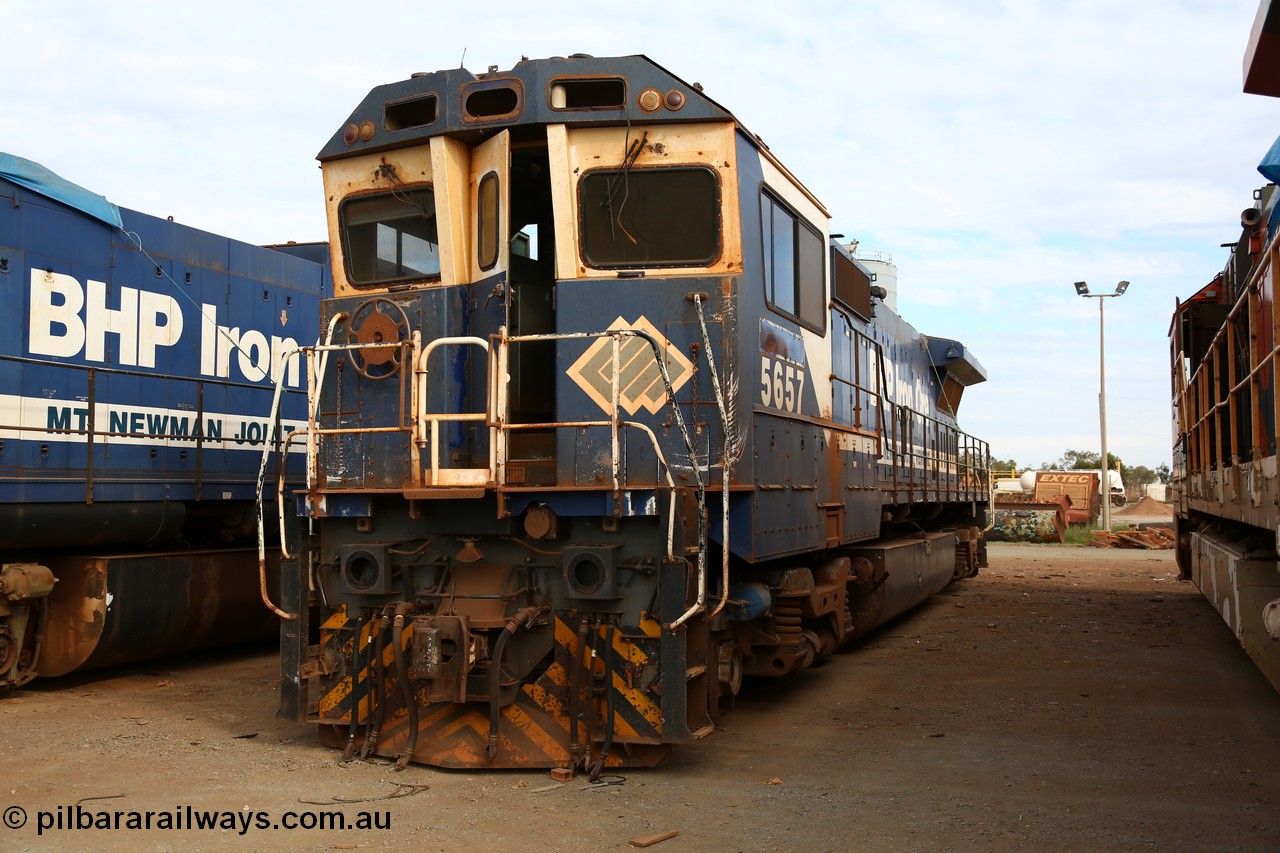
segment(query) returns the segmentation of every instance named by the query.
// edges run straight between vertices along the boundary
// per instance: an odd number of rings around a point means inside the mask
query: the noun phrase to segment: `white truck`
[[[1116,470],[1110,470],[1106,472],[1109,485],[1108,496],[1113,507],[1124,507],[1127,501],[1127,492],[1120,472]]]

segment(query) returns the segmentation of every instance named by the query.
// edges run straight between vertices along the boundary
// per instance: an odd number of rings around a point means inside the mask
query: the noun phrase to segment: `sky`
[[[645,54],[730,110],[821,199],[832,215],[832,231],[858,240],[862,249],[890,253],[898,269],[898,312],[924,334],[961,340],[987,370],[988,381],[967,390],[958,414],[962,429],[990,443],[992,455],[1031,468],[1073,450],[1099,450],[1099,301],[1106,301],[1106,401],[1109,451],[1130,466],[1170,463],[1171,426],[1167,332],[1176,298],[1187,298],[1222,269],[1254,190],[1266,183],[1255,166],[1280,132],[1280,101],[1242,93],[1242,61],[1258,0],[851,0],[786,4],[753,1],[680,4],[486,2],[482,7],[422,2],[120,2],[99,4],[47,0],[5,4],[5,50],[0,53],[0,151],[29,158],[123,206],[252,243],[326,240],[318,152],[371,88],[414,73],[464,65],[474,72],[509,68],[524,56]],[[1123,298],[1079,299],[1071,283],[1086,280],[1094,292],[1111,292],[1120,279],[1132,282]]]

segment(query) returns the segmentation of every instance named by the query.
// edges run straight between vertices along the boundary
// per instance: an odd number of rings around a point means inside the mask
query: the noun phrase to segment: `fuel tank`
[[[150,554],[60,557],[49,564],[57,581],[47,600],[48,614],[43,643],[36,665],[37,675],[47,677],[181,653],[267,642],[277,634],[278,622],[259,600],[257,549],[239,548]],[[268,559],[268,584],[278,585],[279,555]]]

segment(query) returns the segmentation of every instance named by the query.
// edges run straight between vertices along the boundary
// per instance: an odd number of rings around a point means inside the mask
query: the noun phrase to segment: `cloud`
[[[826,203],[837,231],[894,255],[899,267],[899,304],[908,321],[925,332],[963,339],[988,369],[991,381],[966,393],[961,422],[979,424],[997,454],[1040,462],[1097,440],[1096,304],[1075,297],[1070,283],[1083,278],[1101,289],[1128,278],[1131,291],[1107,307],[1109,380],[1115,389],[1112,450],[1127,461],[1154,466],[1169,459],[1168,391],[1161,385],[1173,298],[1191,294],[1221,268],[1253,189],[1263,183],[1254,166],[1276,135],[1273,103],[1241,94],[1241,61],[1256,1],[934,0],[930,2],[814,2],[781,9],[755,0],[661,7],[600,3],[487,4],[481,19],[469,6],[392,2],[368,10],[337,2],[263,4],[229,0],[214,6],[151,1],[65,8],[58,4],[18,4],[6,11],[6,50],[0,58],[3,148],[30,158],[124,205],[253,242],[324,239],[323,200],[314,156],[370,88],[415,72],[459,65],[508,68],[523,56],[645,53],[726,106]]]

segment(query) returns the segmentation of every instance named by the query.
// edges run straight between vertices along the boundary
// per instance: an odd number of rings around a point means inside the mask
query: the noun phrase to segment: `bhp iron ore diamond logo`
[[[647,339],[634,336],[619,337],[619,400],[621,407],[631,416],[643,407],[654,415],[666,404],[666,393],[652,347]],[[569,377],[577,384],[607,413],[612,405],[613,355],[613,337],[600,337],[567,371]],[[655,326],[642,316],[630,323],[620,316],[609,326],[609,330],[633,329],[647,333],[656,341],[665,359],[673,390],[678,391],[691,378],[693,365]]]

